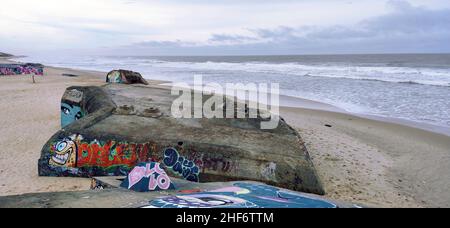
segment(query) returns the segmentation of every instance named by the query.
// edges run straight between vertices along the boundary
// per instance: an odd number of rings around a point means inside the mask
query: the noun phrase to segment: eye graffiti
[[[61,125],[63,128],[68,125],[72,123],[77,120],[78,120],[85,116],[84,115],[80,107],[64,103],[62,103],[61,108]]]
[[[186,195],[170,196],[166,197],[156,200],[152,201],[149,207],[158,208],[210,208],[233,207],[240,207],[251,208],[257,206],[243,199],[236,197],[226,195],[214,194],[192,194],[190,195]]]
[[[49,161],[49,164],[54,166],[58,166],[75,167],[77,158],[76,159],[77,153],[77,144],[70,138],[66,138],[53,146],[53,152],[54,152]]]
[[[180,175],[181,176],[185,179],[189,181],[195,182],[199,182],[199,177],[198,177],[200,170],[198,166],[192,161],[191,161],[180,155],[176,149],[174,148],[168,148],[164,151],[164,155],[163,164],[169,168],[175,173]]]

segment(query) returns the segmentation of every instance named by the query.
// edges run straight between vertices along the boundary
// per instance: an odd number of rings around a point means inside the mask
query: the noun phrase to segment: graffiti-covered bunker
[[[324,192],[304,143],[298,133],[281,119],[277,129],[261,130],[260,125],[263,118],[223,119],[192,118],[178,119],[172,117],[171,110],[172,103],[178,96],[171,96],[171,91],[157,86],[129,85],[120,84],[109,84],[99,87],[69,87],[63,96],[61,111],[63,129],[56,133],[44,146],[39,161],[39,176],[69,176],[82,177],[126,175],[134,166],[141,162],[159,162],[170,176],[194,182],[210,182],[248,180],[257,181],[293,190],[320,194]],[[249,111],[236,108],[235,113]],[[203,96],[204,101],[208,100],[209,96]]]
[[[43,65],[39,64],[30,63],[26,63],[24,64],[0,64],[0,76],[11,75],[25,75],[29,74],[40,75],[42,76],[44,73],[44,69]]]

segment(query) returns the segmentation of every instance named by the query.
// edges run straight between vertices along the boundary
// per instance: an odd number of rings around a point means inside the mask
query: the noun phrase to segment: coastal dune
[[[367,119],[349,114],[300,108],[282,107],[281,114],[287,122],[298,130],[306,144],[329,198],[341,201],[379,207],[450,207],[450,194],[446,190],[450,188],[450,138],[447,136],[397,124]],[[37,76],[35,85],[29,76],[14,76],[0,77],[0,125],[3,129],[0,133],[0,195],[12,195],[37,192],[85,190],[89,188],[90,180],[81,178],[63,178],[37,177],[37,162],[43,145],[60,127],[60,100],[66,88],[72,86],[100,85],[104,83],[105,73],[45,67],[45,77]],[[64,77],[62,73],[78,75],[78,77]]]

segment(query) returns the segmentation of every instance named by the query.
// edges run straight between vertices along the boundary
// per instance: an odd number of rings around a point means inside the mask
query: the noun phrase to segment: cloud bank
[[[450,4],[448,0],[289,0],[272,1],[246,0],[215,1],[197,0],[170,0],[166,1],[142,0],[85,0],[71,1],[49,0],[2,0],[0,11],[0,51],[24,54],[43,52],[137,55],[272,55],[307,54],[380,53],[450,53]]]
[[[450,9],[429,9],[425,7],[415,6],[406,1],[391,0],[387,4],[388,13],[361,21],[353,25],[343,25],[321,26],[307,25],[298,27],[280,26],[270,29],[263,29],[257,28],[247,29],[247,35],[233,34],[212,34],[206,42],[195,43],[180,41],[160,42],[154,41],[137,43],[124,48],[125,54],[136,54],[136,50],[140,50],[139,54],[168,55],[213,55],[218,53],[225,55],[240,55],[245,54],[254,55],[277,54],[320,54],[369,53],[450,53]]]

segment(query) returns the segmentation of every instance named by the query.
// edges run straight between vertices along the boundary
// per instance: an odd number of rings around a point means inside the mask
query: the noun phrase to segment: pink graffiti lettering
[[[146,163],[146,167],[135,167],[129,174],[129,184],[128,188],[130,189],[136,184],[140,182],[144,177],[149,178],[149,187],[148,185],[149,190],[154,190],[158,187],[165,190],[169,189],[171,183],[170,179],[167,175],[163,169],[161,169],[159,164],[157,162],[155,165],[153,169],[149,168],[151,167],[150,163]],[[157,178],[155,174],[159,174]]]
[[[129,182],[129,186],[128,187],[129,189],[140,181],[144,178],[146,172],[146,168],[144,167],[135,167],[129,174],[128,178]]]

